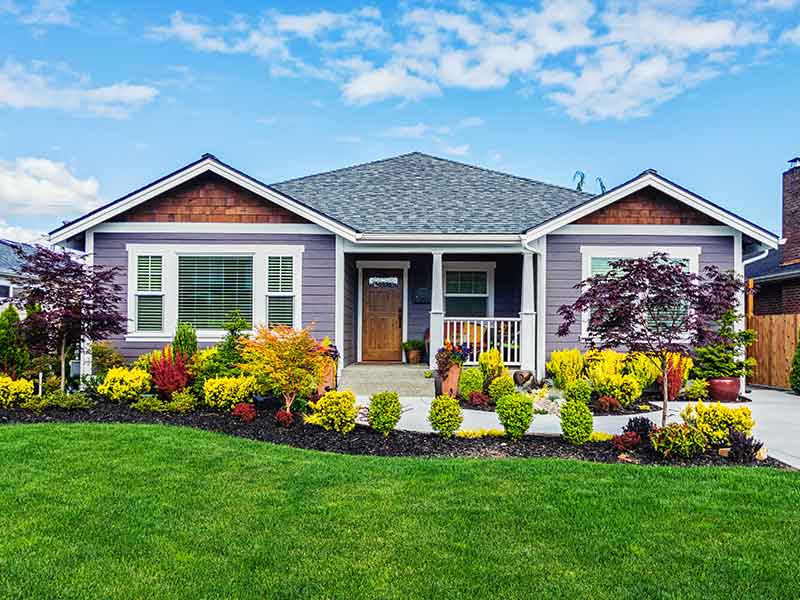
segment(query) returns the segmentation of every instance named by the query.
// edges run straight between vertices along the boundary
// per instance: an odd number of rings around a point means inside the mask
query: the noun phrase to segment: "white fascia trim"
[[[650,236],[654,235],[665,236],[733,236],[738,231],[730,226],[688,225],[566,225],[548,234],[552,235],[641,235]]]
[[[619,188],[597,198],[537,227],[531,229],[524,234],[524,239],[534,239],[552,232],[586,215],[626,197],[635,192],[648,186],[652,187],[727,225],[732,227],[772,248],[778,248],[778,238],[768,234],[733,215],[668,182],[654,173],[644,173],[639,177]]]
[[[50,242],[56,244],[90,228],[95,227],[113,217],[207,172],[212,172],[328,230],[352,240],[356,239],[356,232],[292,200],[287,197],[228,168],[209,157],[176,173],[172,176],[156,183],[123,200],[85,217],[68,226],[50,237]]]
[[[161,234],[170,233],[263,233],[286,234],[309,234],[332,235],[327,229],[314,224],[246,224],[224,223],[185,223],[163,222],[109,222],[98,225],[90,230],[96,233],[157,233]]]
[[[410,261],[370,260],[357,261],[356,265],[358,273],[357,300],[357,334],[356,338],[357,346],[357,362],[361,364],[362,360],[363,310],[363,269],[378,269],[382,268],[391,269],[399,269],[403,271],[402,326],[401,343],[408,341],[408,291],[409,287],[408,274],[410,267]],[[406,361],[405,352],[401,351],[401,359],[404,364]]]

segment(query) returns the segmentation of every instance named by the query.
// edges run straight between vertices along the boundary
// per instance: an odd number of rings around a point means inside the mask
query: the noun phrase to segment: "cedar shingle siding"
[[[657,190],[650,188],[646,188],[577,220],[574,224],[646,224],[669,225],[715,225],[720,224],[710,217],[676,200]]]

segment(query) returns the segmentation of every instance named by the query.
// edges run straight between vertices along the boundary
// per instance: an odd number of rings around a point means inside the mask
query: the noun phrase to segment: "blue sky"
[[[732,0],[727,2],[558,0],[532,3],[430,2],[215,2],[186,4],[165,2],[109,3],[0,0],[0,236],[27,239],[105,201],[111,200],[209,152],[267,183],[416,150],[568,186],[577,168],[587,172],[587,189],[596,190],[598,175],[610,187],[650,168],[776,232],[780,226],[780,176],[788,159],[800,153],[800,0]]]

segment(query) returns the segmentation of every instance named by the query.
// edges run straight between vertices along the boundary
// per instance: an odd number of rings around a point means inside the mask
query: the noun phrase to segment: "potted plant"
[[[422,354],[426,345],[423,340],[412,339],[402,343],[403,350],[406,352],[406,359],[409,364],[419,364],[422,359]]]
[[[454,397],[458,394],[460,374],[463,364],[467,360],[471,353],[471,348],[466,344],[455,345],[448,341],[445,346],[439,349],[436,355],[437,372],[442,382],[441,393]]]
[[[728,311],[718,322],[718,328],[713,342],[696,349],[697,356],[693,371],[694,379],[707,379],[709,384],[709,394],[714,401],[731,402],[738,400],[741,377],[751,374],[756,361],[752,358],[744,358],[745,349],[755,341],[755,332],[751,330],[736,331],[734,325],[737,319],[733,311]]]

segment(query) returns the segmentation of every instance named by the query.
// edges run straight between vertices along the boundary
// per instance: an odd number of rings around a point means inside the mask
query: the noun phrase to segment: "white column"
[[[546,239],[542,239],[539,245],[539,252],[536,258],[536,360],[536,369],[537,377],[541,380],[545,378],[546,374],[546,317],[547,313],[546,308]]]
[[[92,374],[92,366],[91,341],[86,338],[82,338],[80,350],[80,372],[81,376]],[[90,266],[94,266],[94,231],[91,229],[85,232],[85,248],[84,246],[86,264]]]
[[[435,354],[438,349],[443,346],[444,322],[444,301],[443,274],[442,251],[433,251],[431,294],[430,331],[430,366],[432,369],[436,368]]]
[[[536,321],[534,287],[534,277],[533,256],[532,252],[523,252],[521,310],[520,314],[521,322],[520,357],[521,369],[533,371],[536,369]]]

